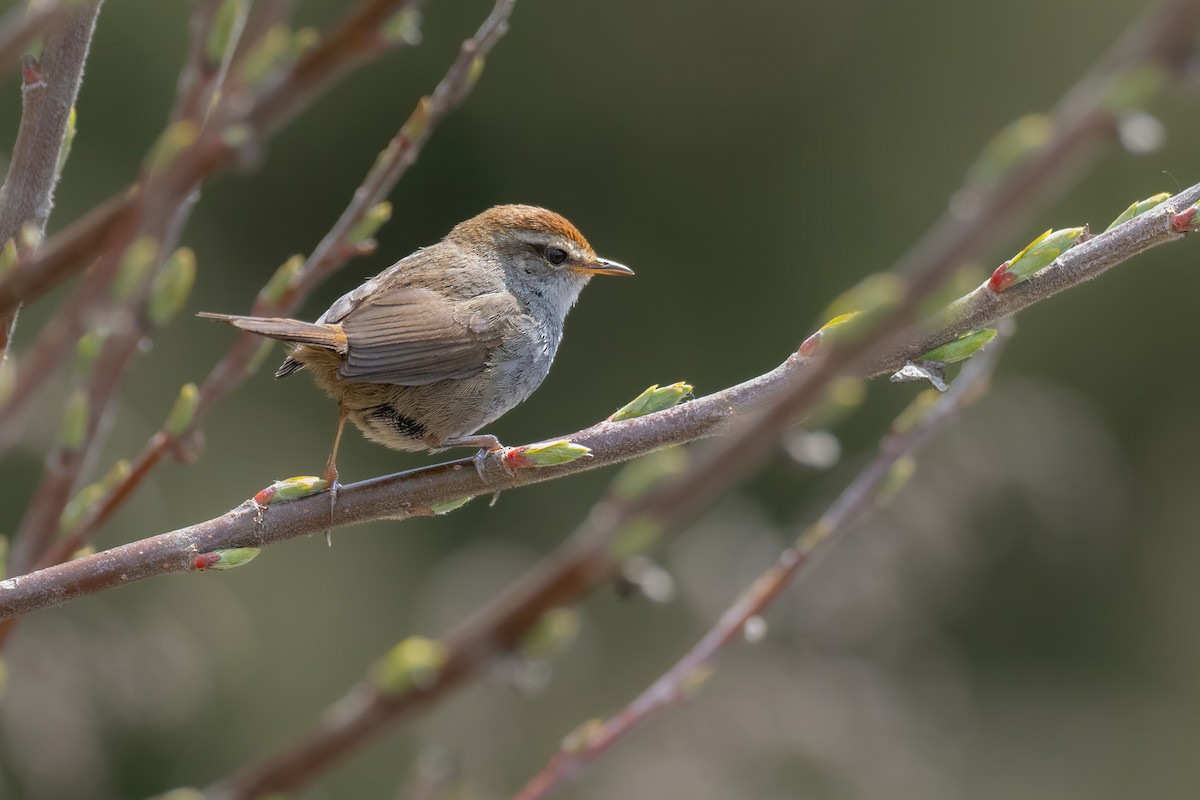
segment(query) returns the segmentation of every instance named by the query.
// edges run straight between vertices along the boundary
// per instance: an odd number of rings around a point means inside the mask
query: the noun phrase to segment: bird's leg
[[[454,437],[444,440],[436,445],[437,448],[454,447],[470,447],[479,448],[473,460],[476,469],[481,479],[486,481],[483,468],[485,459],[489,453],[503,449],[503,446],[494,435],[486,434],[476,434],[467,436]]]
[[[345,406],[339,403],[339,418],[334,440],[323,478],[328,482],[330,498],[330,526],[326,533],[327,544],[331,545],[331,533],[333,525],[333,514],[340,485],[338,471],[336,467],[336,457],[347,416]]]

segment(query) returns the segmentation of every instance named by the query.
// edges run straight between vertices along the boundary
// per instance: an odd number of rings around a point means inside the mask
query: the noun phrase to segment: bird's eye
[[[553,265],[557,266],[563,264],[568,258],[567,254],[563,249],[555,247],[548,247],[544,252],[545,258]]]

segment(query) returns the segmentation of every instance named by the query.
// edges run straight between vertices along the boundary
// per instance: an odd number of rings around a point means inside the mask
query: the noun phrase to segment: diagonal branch
[[[673,706],[687,700],[719,651],[740,636],[751,619],[760,616],[836,538],[879,508],[879,494],[898,462],[913,455],[968,405],[974,402],[986,389],[1004,343],[998,338],[978,356],[968,362],[949,390],[936,401],[912,428],[894,429],[882,440],[877,457],[847,486],[826,512],[800,534],[795,543],[781,554],[775,564],[750,585],[721,616],[715,625],[680,659],[616,715],[596,725],[578,729],[579,735],[572,735],[516,796],[516,800],[539,800],[575,777],[578,773],[635,730]]]

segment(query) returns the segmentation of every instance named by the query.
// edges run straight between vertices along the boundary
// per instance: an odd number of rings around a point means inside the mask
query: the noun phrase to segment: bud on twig
[[[1132,204],[1116,218],[1112,222],[1105,230],[1107,231],[1152,209],[1171,197],[1171,193],[1163,192]]]
[[[158,241],[152,237],[144,236],[134,241],[125,251],[115,279],[111,285],[109,292],[111,300],[117,304],[125,303],[135,295],[158,256],[159,248]]]
[[[511,448],[506,451],[502,457],[506,467],[512,470],[555,466],[572,462],[578,459],[591,456],[591,451],[588,447],[565,440]]]
[[[1057,230],[1050,229],[1034,240],[1015,256],[1000,266],[987,281],[987,287],[997,294],[1012,286],[1025,280],[1051,263],[1060,255],[1087,237],[1087,226]]]
[[[943,365],[963,361],[972,356],[989,343],[997,334],[997,329],[984,329],[961,335],[952,341],[931,350],[919,357],[918,361],[935,362]]]
[[[69,112],[62,142],[60,146],[58,158],[56,166],[56,173],[61,174],[70,153],[71,148],[77,133],[77,114],[76,109],[73,105]]]
[[[329,486],[329,481],[313,476],[297,476],[275,482],[257,493],[253,498],[256,503],[262,506],[292,501],[327,490]]]
[[[171,254],[152,283],[147,310],[147,317],[157,327],[163,326],[173,318],[184,305],[194,283],[196,268],[195,256],[191,248],[180,248]]]
[[[86,438],[90,414],[88,397],[83,389],[76,389],[70,395],[65,406],[61,434],[61,445],[65,450],[72,451],[78,450],[83,444]]]
[[[143,165],[144,170],[150,174],[156,174],[171,164],[178,156],[182,152],[193,145],[200,137],[200,128],[193,120],[181,120],[172,124],[161,134],[151,150]]]
[[[407,638],[396,645],[371,668],[370,678],[373,685],[386,694],[399,695],[413,688],[426,688],[436,682],[439,671],[446,658],[446,648],[441,642],[417,636]]]
[[[391,203],[385,200],[371,207],[359,220],[343,240],[351,246],[356,246],[363,242],[372,238],[380,228],[384,224],[391,218],[393,208]]]
[[[652,413],[672,408],[690,395],[693,389],[693,385],[680,381],[667,386],[651,385],[638,396],[609,417],[609,421],[616,422],[639,417]]]
[[[223,0],[214,17],[205,44],[205,56],[211,67],[215,68],[221,64],[231,43],[235,37],[235,31],[240,29],[246,14],[246,0]]]
[[[291,287],[305,261],[304,257],[298,254],[292,256],[281,265],[259,292],[259,299],[272,304],[278,304],[285,294]]]
[[[421,25],[422,16],[419,10],[414,8],[405,8],[391,16],[383,25],[380,32],[385,41],[390,44],[402,44],[412,46],[420,44],[422,37]]]
[[[175,402],[169,412],[164,427],[167,433],[174,438],[179,438],[191,428],[198,407],[199,395],[198,387],[193,383],[187,383],[182,386]]]
[[[193,568],[197,570],[225,570],[237,568],[251,562],[260,552],[260,548],[250,547],[243,548],[227,548],[198,554],[194,559]]]

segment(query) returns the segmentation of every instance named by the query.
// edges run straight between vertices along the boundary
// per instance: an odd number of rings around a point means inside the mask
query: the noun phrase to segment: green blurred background
[[[561,796],[576,798],[1194,798],[1200,779],[1200,659],[1197,512],[1200,436],[1195,420],[1197,242],[1162,248],[1023,315],[990,397],[926,451],[915,481],[881,518],[857,531],[771,611],[766,641],[729,650],[701,695],[612,751]],[[992,3],[580,2],[521,0],[472,98],[446,121],[391,198],[396,208],[375,256],[353,262],[313,297],[301,316],[312,318],[344,291],[483,208],[502,201],[542,204],[569,216],[602,254],[637,268],[635,281],[597,281],[572,315],[554,370],[540,392],[488,430],[511,444],[570,432],[602,418],[649,384],[688,379],[704,394],[772,368],[811,330],[834,295],[892,262],[940,215],[975,156],[995,131],[1024,113],[1049,109],[1147,4],[1133,0]],[[273,547],[246,570],[151,580],[30,617],[11,642],[0,719],[0,797],[132,798],[211,781],[297,736],[389,646],[413,633],[435,636],[491,597],[574,528],[614,474],[607,470],[512,492],[440,519],[377,524]],[[425,774],[450,769],[455,798],[508,797],[583,719],[611,714],[671,664],[867,459],[888,421],[918,389],[875,382],[864,407],[836,428],[846,457],[823,473],[780,457],[660,555],[677,588],[666,605],[599,592],[583,606],[579,642],[550,664],[500,663],[486,679],[369,748],[308,792],[309,798],[408,797]],[[188,310],[241,311],[282,260],[316,245],[382,147],[490,8],[490,1],[430,2],[421,47],[393,53],[340,85],[272,142],[255,169],[208,185],[184,237],[202,267]],[[304,378],[276,384],[265,369],[207,418],[205,457],[195,466],[164,465],[98,540],[107,547],[219,515],[275,478],[321,471],[335,424],[334,407]],[[187,2],[109,2],[101,17],[79,105],[79,131],[50,226],[56,230],[128,181],[165,120],[186,38]],[[1166,125],[1165,146],[1144,156],[1111,147],[1087,176],[1011,232],[982,262],[993,266],[1049,226],[1104,225],[1132,201],[1200,180],[1196,97],[1177,91],[1150,110]],[[231,331],[181,317],[134,366],[101,468],[136,451],[160,423],[182,383],[201,379],[233,340]],[[15,528],[57,427],[59,403],[52,396],[0,471],[0,531]],[[431,461],[369,445],[352,432],[338,461],[349,482]],[[9,143],[19,114],[18,88],[9,75],[0,100],[0,129]],[[61,294],[25,311],[16,346],[27,346]],[[325,24],[345,4],[310,0],[296,10],[301,24]]]

